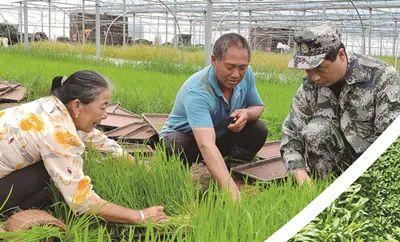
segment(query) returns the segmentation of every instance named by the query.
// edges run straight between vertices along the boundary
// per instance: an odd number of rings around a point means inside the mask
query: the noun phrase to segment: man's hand
[[[143,223],[149,220],[155,223],[161,223],[166,221],[167,219],[167,217],[165,213],[164,212],[164,207],[162,206],[154,206],[141,210],[143,211],[144,219],[144,220],[140,222]]]
[[[234,123],[232,123],[228,125],[228,129],[233,132],[240,132],[246,125],[248,121],[248,113],[246,109],[237,109],[230,114],[230,117],[234,119]]]
[[[293,173],[297,182],[300,186],[304,184],[305,181],[308,185],[312,185],[312,181],[308,174],[307,173],[304,169],[296,169],[298,170],[294,170]]]

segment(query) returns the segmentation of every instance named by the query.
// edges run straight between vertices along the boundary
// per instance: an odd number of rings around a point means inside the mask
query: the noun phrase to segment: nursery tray
[[[0,110],[1,110],[11,107],[19,105],[18,103],[0,103]]]
[[[104,133],[110,138],[114,138],[117,139],[120,137],[126,136],[126,135],[144,127],[148,125],[142,122],[134,122],[118,128],[112,130]]]
[[[1,93],[2,92],[9,89],[10,88],[14,86],[13,84],[7,82],[1,81],[0,82],[0,95]]]
[[[16,83],[11,83],[3,81],[1,82],[0,83],[0,95],[2,95],[15,89],[21,85],[22,84]]]
[[[142,115],[143,117],[157,133],[158,134],[160,133],[164,125],[168,118],[168,114],[164,114],[148,113],[143,113]]]
[[[232,171],[238,175],[256,180],[264,181],[264,182],[283,178],[288,176],[288,173],[280,157],[275,158],[262,160],[243,165],[240,165],[232,168]]]
[[[153,128],[146,124],[139,128],[123,136],[120,136],[119,140],[127,140],[135,142],[140,142],[142,143],[152,138],[156,133]]]
[[[258,151],[257,156],[258,157],[261,159],[270,159],[280,157],[280,145],[281,141],[275,141],[273,142],[265,143],[263,147]]]
[[[99,126],[105,129],[109,129],[108,130],[117,128],[125,126],[129,124],[138,122],[142,122],[142,118],[140,116],[133,114],[128,115],[124,114],[108,113],[106,119],[103,119]]]
[[[3,102],[20,102],[24,97],[26,92],[26,88],[21,86],[18,86],[14,88],[13,89],[3,93],[4,94],[0,94],[0,100]]]
[[[108,106],[106,110],[108,114],[113,113],[111,114],[115,114],[130,115],[139,117],[139,115],[133,113],[123,108],[119,105],[119,103],[115,104],[112,104]]]

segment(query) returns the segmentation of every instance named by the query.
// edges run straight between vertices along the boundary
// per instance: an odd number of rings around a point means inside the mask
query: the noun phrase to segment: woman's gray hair
[[[229,47],[236,47],[243,48],[247,49],[249,61],[250,61],[251,56],[251,52],[250,47],[246,39],[242,36],[238,34],[234,33],[228,33],[219,37],[215,43],[213,49],[213,54],[216,58],[219,61],[223,59],[226,52]]]
[[[67,104],[72,100],[79,99],[83,104],[88,104],[94,101],[103,91],[107,89],[111,89],[110,84],[103,76],[96,72],[85,70],[81,70],[83,71],[78,71],[72,74],[66,79],[60,76],[55,77],[52,82],[51,93],[60,99],[62,103]]]

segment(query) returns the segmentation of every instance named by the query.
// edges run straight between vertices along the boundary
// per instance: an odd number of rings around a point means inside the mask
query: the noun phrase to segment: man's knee
[[[168,133],[161,139],[164,143],[167,150],[175,151],[185,149],[187,145],[188,146],[192,146],[195,141],[194,137],[192,135],[177,131],[173,131],[173,132]]]
[[[268,134],[268,131],[265,125],[262,121],[258,120],[255,121],[247,124],[245,128],[245,136],[249,138],[249,139],[246,140],[252,140],[258,144],[262,146],[264,144]]]
[[[162,138],[162,142],[164,143],[166,151],[168,156],[176,155],[180,156],[182,160],[186,162],[190,165],[195,162],[199,159],[199,152],[196,141],[193,135],[177,131],[174,131],[167,134]]]

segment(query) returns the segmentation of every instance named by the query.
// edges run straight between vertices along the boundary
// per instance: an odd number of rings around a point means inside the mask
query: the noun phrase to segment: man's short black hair
[[[345,47],[343,43],[340,43],[339,47],[334,49],[330,50],[326,56],[325,59],[326,60],[333,61],[331,62],[335,61],[340,49],[343,48],[345,51]]]

